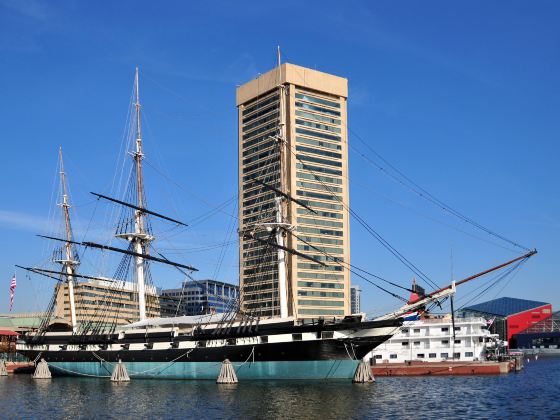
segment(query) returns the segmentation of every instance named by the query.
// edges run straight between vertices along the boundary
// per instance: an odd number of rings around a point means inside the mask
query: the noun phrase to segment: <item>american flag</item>
[[[10,288],[10,311],[12,310],[14,298],[14,294],[16,286],[16,275],[15,273],[11,281]]]

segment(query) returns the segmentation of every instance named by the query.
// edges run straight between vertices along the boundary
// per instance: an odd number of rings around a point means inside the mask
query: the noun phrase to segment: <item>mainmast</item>
[[[145,206],[145,202],[142,169],[142,161],[144,157],[142,149],[141,122],[139,92],[139,75],[137,66],[135,77],[135,93],[136,127],[136,147],[135,151],[131,153],[134,163],[136,171],[136,209],[134,212],[134,232],[117,234],[116,236],[126,239],[133,244],[135,255],[135,265],[139,310],[139,321],[146,320],[146,305],[145,266],[145,259],[140,255],[147,254],[149,243],[155,239],[154,237],[147,232],[145,224],[145,214],[143,210]]]
[[[284,249],[284,228],[291,227],[285,223],[284,216],[285,198],[280,195],[275,198],[276,220],[276,241],[279,247],[277,251],[278,275],[278,285],[280,309],[280,318],[288,318],[288,301],[287,284],[286,261],[286,253]],[[285,87],[282,83],[280,47],[278,45],[278,79],[279,101],[279,121],[277,137],[279,152],[279,179],[280,183],[279,188],[280,192],[286,194],[285,175],[286,167],[286,153],[285,148],[286,144],[285,131],[286,122],[285,109]]]
[[[76,268],[80,263],[78,259],[74,257],[73,246],[73,237],[70,219],[69,209],[70,207],[68,191],[63,161],[62,148],[59,149],[60,171],[60,175],[62,198],[62,202],[59,204],[61,208],[65,226],[66,235],[66,239],[63,252],[59,259],[55,259],[54,262],[61,264],[62,268],[61,271],[66,273],[66,275],[68,290],[71,320],[71,324],[73,332],[76,332],[77,327],[74,292],[74,277],[76,270]]]

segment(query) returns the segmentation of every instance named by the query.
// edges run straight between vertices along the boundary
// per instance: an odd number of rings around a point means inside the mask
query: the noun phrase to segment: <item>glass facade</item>
[[[351,308],[352,314],[357,314],[361,312],[361,291],[360,287],[356,286],[351,286],[350,290]]]
[[[240,185],[240,207],[243,216],[240,225],[249,228],[257,224],[273,222],[275,218],[273,193],[253,181],[258,179],[276,188],[280,188],[280,173],[278,141],[274,138],[278,131],[280,97],[277,90],[265,94],[247,103],[240,109],[241,169],[244,176]],[[253,239],[241,238],[241,286],[244,308],[255,312],[260,316],[272,316],[278,313],[277,274],[277,254],[265,244]],[[255,232],[256,237],[264,241],[270,240],[268,232]]]
[[[162,316],[200,315],[201,314],[220,313],[232,311],[237,307],[239,298],[239,287],[235,285],[214,280],[185,281],[180,289],[165,289],[161,291],[160,296],[161,308]]]
[[[331,282],[343,282],[347,273],[335,274],[331,271],[342,271],[342,267],[327,256],[340,256],[348,253],[344,245],[346,217],[344,207],[347,183],[343,175],[347,166],[347,152],[342,142],[345,131],[345,124],[341,110],[345,108],[346,98],[336,98],[327,94],[296,87],[295,98],[295,120],[296,186],[296,196],[318,212],[314,214],[304,209],[298,209],[298,213],[307,217],[296,217],[298,234],[297,249],[308,254],[321,254],[328,266],[324,267],[318,264],[298,264],[297,279],[316,279],[317,282],[298,281],[298,296],[321,296],[324,300],[298,299],[301,313],[317,315],[339,315],[335,312],[325,313],[324,307],[344,307],[349,296],[340,292],[325,292],[324,289],[345,286]],[[313,311],[312,307],[321,308]]]

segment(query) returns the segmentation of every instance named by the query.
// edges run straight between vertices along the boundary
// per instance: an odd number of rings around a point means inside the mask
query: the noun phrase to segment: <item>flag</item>
[[[494,322],[496,318],[495,316],[494,318],[490,319],[487,320],[487,327],[490,328]]]
[[[16,275],[15,273],[11,281],[10,288],[10,311],[12,310],[14,298],[14,294],[16,286]]]
[[[417,311],[412,311],[414,312],[409,312],[403,315],[402,316],[405,322],[406,321],[412,321],[419,320],[420,318],[420,313]]]

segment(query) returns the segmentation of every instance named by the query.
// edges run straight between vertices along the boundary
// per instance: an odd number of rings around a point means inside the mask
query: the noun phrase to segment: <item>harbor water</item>
[[[334,418],[517,418],[560,418],[560,358],[541,358],[535,361],[532,356],[522,372],[495,376],[400,377],[378,377],[375,384],[353,384],[349,381],[248,381],[233,385],[217,385],[212,381],[134,380],[128,383],[112,383],[106,379],[56,377],[51,380],[33,380],[29,374],[0,377],[0,418],[198,418],[203,419],[224,418],[318,418],[322,420]]]

